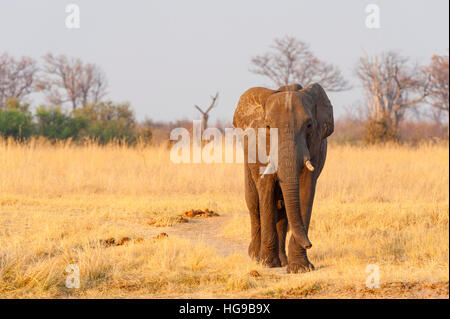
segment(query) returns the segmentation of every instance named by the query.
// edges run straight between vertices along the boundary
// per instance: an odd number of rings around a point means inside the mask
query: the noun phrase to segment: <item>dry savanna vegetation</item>
[[[305,298],[416,298],[449,297],[449,153],[447,144],[424,144],[417,146],[384,145],[367,147],[331,144],[323,173],[319,179],[310,232],[313,247],[309,257],[316,267],[316,271],[288,276],[284,268],[264,268],[250,260],[247,255],[250,226],[243,191],[243,164],[172,164],[166,147],[143,146],[129,147],[111,144],[102,146],[86,143],[82,146],[64,142],[53,144],[33,139],[22,144],[9,140],[0,142],[0,297],[50,298],[116,298],[212,297]],[[80,271],[80,288],[66,289],[66,266],[76,264]],[[375,263],[380,270],[380,288],[366,288],[366,266]]]

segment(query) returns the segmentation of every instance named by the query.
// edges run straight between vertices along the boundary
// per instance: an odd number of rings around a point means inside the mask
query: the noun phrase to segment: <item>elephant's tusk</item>
[[[314,171],[314,167],[308,159],[305,163],[305,166],[309,169],[307,170]]]

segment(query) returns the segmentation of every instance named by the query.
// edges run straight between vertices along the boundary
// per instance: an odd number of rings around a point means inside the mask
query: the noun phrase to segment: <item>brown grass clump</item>
[[[128,237],[122,237],[117,244],[117,246],[120,246],[125,244],[131,241],[132,240]]]
[[[163,233],[158,234],[156,237],[156,239],[160,239],[167,238],[168,236],[168,234],[163,232]]]
[[[107,247],[116,246],[121,246],[131,241],[131,238],[127,237],[122,237],[120,240],[116,241],[115,238],[111,237],[105,240],[100,240],[100,243],[104,245],[107,249]],[[142,242],[143,240],[142,238],[138,238],[135,242]]]
[[[251,270],[249,273],[250,276],[255,277],[259,277],[262,275],[256,270]]]
[[[220,215],[216,213],[212,210],[207,209],[203,210],[199,209],[193,210],[195,209],[190,209],[192,210],[186,211],[182,214],[182,217],[191,218],[205,218],[218,216]]]
[[[115,239],[111,237],[112,238],[109,238],[105,240],[100,240],[100,243],[104,245],[106,247],[114,246],[116,243],[115,244]]]

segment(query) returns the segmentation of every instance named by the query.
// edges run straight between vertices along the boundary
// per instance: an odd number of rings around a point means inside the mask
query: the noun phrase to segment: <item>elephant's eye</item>
[[[307,125],[307,129],[311,129],[312,127],[312,123],[308,123]]]

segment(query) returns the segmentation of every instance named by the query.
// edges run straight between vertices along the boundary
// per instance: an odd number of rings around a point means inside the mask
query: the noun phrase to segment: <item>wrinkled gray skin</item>
[[[251,220],[251,242],[249,246],[249,255],[269,267],[287,266],[287,273],[305,272],[314,269],[307,257],[306,250],[312,247],[308,237],[308,233],[317,179],[324,165],[327,149],[327,137],[334,131],[333,108],[323,88],[315,83],[303,89],[298,83],[274,90],[258,87],[249,89],[241,97],[233,119],[234,126],[243,129],[250,128],[278,128],[278,167],[277,172],[261,178],[260,167],[268,164],[256,163],[248,163],[247,151],[245,153],[245,197]],[[288,225],[292,232],[289,242],[289,256],[286,256],[285,244]],[[305,164],[309,160],[315,170],[308,169]],[[269,154],[269,136],[267,136],[266,154]],[[247,149],[247,137],[243,145]]]

